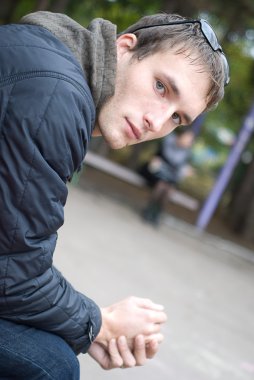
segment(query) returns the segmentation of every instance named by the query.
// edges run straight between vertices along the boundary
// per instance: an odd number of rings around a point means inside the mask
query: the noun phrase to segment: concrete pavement
[[[248,380],[254,380],[254,298],[253,294],[254,282],[254,253],[237,246],[214,244],[204,235],[192,235],[183,223],[180,228],[172,222],[164,224],[157,230],[143,223],[134,210],[97,192],[85,191],[71,186],[65,213],[65,225],[60,229],[58,244],[55,255],[55,263],[69,281],[79,290],[95,300],[100,306],[106,306],[129,295],[134,295],[150,298],[156,302],[164,304],[168,315],[168,321],[163,330],[165,339],[157,356],[143,367],[125,370],[104,371],[87,355],[79,356],[81,367],[81,380],[126,380]]]

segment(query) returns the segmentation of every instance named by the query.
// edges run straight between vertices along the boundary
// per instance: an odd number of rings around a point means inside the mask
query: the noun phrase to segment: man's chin
[[[113,142],[112,144],[112,141],[109,145],[111,149],[116,150],[122,149],[126,147],[128,144],[125,143],[125,144],[118,142]]]
[[[127,146],[128,144],[122,139],[111,136],[104,136],[105,143],[106,142],[109,146],[110,148],[114,150],[118,150],[123,148]]]

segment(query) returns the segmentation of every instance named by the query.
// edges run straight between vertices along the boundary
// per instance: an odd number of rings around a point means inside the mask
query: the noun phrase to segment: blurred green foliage
[[[84,25],[89,23],[91,19],[97,17],[101,17],[109,20],[118,25],[118,30],[121,31],[134,22],[139,19],[141,15],[156,13],[159,9],[160,1],[150,1],[145,2],[144,0],[98,0],[96,2],[96,6],[94,6],[94,1],[87,1],[81,2],[77,0],[74,0],[69,3],[71,4],[68,10],[74,19]]]

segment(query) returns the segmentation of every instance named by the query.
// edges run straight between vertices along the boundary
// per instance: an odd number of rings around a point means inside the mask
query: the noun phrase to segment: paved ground
[[[104,371],[86,355],[80,356],[81,370],[81,380],[126,380],[216,380],[254,380],[254,252],[239,247],[206,235],[196,235],[187,225],[171,218],[166,219],[161,228],[156,230],[141,221],[134,209],[113,200],[96,192],[86,191],[71,187],[66,209],[66,222],[60,231],[58,245],[55,256],[55,263],[76,288],[92,298],[101,306],[110,304],[128,295],[134,295],[148,297],[165,306],[169,319],[164,328],[165,339],[157,356],[144,367],[126,370]]]

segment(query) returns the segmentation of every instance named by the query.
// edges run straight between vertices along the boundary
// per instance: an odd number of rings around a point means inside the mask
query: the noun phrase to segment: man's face
[[[162,52],[146,57],[141,60],[133,60],[131,50],[136,42],[136,36],[132,34],[126,34],[117,39],[117,67],[115,93],[103,106],[100,110],[93,136],[102,135],[111,147],[115,149],[165,136],[180,125],[190,124],[206,107],[206,96],[209,84],[208,74],[202,72],[197,64],[193,64],[184,54],[177,54],[172,51]]]

